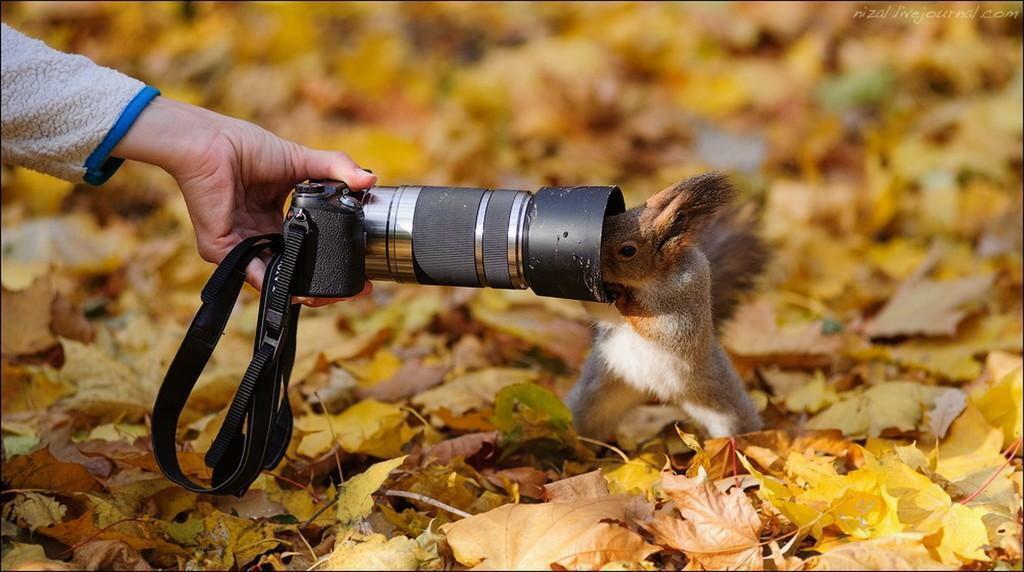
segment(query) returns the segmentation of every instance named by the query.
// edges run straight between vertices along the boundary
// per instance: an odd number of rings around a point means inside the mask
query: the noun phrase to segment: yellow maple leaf
[[[337,512],[338,519],[343,527],[351,527],[370,514],[373,506],[372,494],[378,490],[391,472],[405,461],[406,456],[403,456],[373,464],[363,472],[350,478],[339,486],[339,496]]]
[[[652,487],[661,480],[661,471],[652,464],[652,458],[656,455],[644,455],[621,464],[614,468],[604,472],[604,476],[607,480],[609,488],[612,493],[629,493],[633,494],[642,493],[650,499],[653,495]]]
[[[309,414],[295,419],[295,428],[304,433],[298,446],[298,453],[305,456],[315,458],[331,450],[335,444],[334,437],[344,451],[351,453],[361,453],[384,458],[398,456],[402,448],[417,432],[405,422],[406,414],[399,406],[384,403],[371,399],[366,399],[350,407],[338,415]]]
[[[1005,374],[995,381],[976,388],[971,394],[971,400],[988,422],[1002,431],[1002,446],[1007,447],[1022,435],[1022,427],[1024,420],[1024,369],[1018,365],[1015,370]]]
[[[914,430],[921,421],[926,409],[932,406],[936,397],[943,389],[911,382],[881,382],[866,389],[858,388],[842,394],[839,401],[817,415],[807,423],[807,427],[813,429],[838,429],[848,436],[855,437],[878,436],[884,429],[893,428],[905,431]]]

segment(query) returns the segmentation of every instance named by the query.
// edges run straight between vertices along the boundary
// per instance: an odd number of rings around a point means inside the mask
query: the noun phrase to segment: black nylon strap
[[[290,307],[290,282],[295,270],[299,252],[306,230],[302,225],[289,226],[289,235],[285,241],[284,250],[269,267],[264,282],[264,295],[261,299],[260,326],[257,332],[255,354],[237,390],[232,404],[219,432],[206,456],[206,464],[212,467],[218,464],[226,451],[236,440],[249,411],[251,402],[258,384],[277,382],[286,388],[288,375],[281,376],[282,361],[287,364],[286,373],[290,373],[291,360],[276,359],[268,368],[268,362],[288,347],[294,352],[294,324],[281,324],[283,318],[298,319],[298,307]],[[291,343],[281,339],[281,334],[293,336]],[[286,327],[286,331],[282,332],[282,327]]]
[[[155,401],[151,423],[153,450],[158,466],[168,479],[191,491],[202,493],[242,495],[263,470],[273,468],[282,459],[291,436],[292,417],[287,396],[287,386],[294,358],[299,306],[290,304],[291,281],[308,227],[304,217],[293,217],[287,225],[284,239],[279,235],[267,235],[243,240],[226,256],[203,289],[202,304],[169,368]],[[213,468],[212,487],[189,480],[180,467],[175,439],[180,415],[199,376],[209,360],[221,335],[244,280],[246,266],[260,252],[268,248],[275,252],[265,275],[260,305],[260,316],[253,357],[240,384],[223,425],[205,459],[207,465]]]

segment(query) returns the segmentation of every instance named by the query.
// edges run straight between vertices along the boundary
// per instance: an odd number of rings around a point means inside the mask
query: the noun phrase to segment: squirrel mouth
[[[621,297],[625,296],[627,294],[627,290],[625,286],[619,283],[605,282],[604,286],[606,297],[610,303],[613,303]]]

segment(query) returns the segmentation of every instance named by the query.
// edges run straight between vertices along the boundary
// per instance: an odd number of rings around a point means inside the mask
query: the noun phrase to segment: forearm
[[[120,164],[109,159],[109,152],[116,141],[116,129],[128,110],[143,108],[156,92],[139,81],[111,69],[98,66],[87,58],[53,50],[40,41],[22,35],[5,24],[2,28],[2,131],[2,161],[26,167],[72,181],[84,180],[94,184],[102,183]]]

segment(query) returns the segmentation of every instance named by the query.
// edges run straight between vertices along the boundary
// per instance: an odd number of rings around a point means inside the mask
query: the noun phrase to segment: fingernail
[[[373,173],[373,171],[369,169],[364,168],[360,168],[360,170],[372,175]]]

